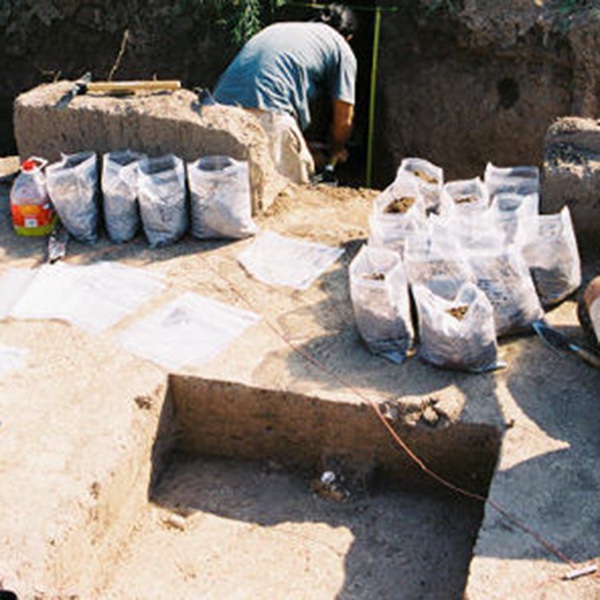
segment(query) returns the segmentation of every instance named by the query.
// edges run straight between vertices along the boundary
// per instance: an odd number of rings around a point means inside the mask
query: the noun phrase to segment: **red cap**
[[[28,159],[23,162],[21,167],[23,171],[31,171],[37,168],[38,167],[38,163],[33,159]]]

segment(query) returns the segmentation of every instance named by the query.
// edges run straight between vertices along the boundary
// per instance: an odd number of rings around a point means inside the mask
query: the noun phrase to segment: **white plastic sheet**
[[[28,350],[21,348],[11,347],[0,343],[0,377],[12,370],[19,368],[24,364],[26,355]]]
[[[282,285],[302,290],[308,289],[313,282],[332,264],[343,254],[343,249],[335,248],[317,243],[286,237],[270,231],[265,231],[246,249],[238,257],[238,261],[251,275],[268,284]]]
[[[39,270],[35,269],[24,269],[12,268],[5,272],[0,279],[0,319],[6,319],[10,314],[11,310],[25,291]]]
[[[187,292],[172,302],[162,307],[147,318],[140,321],[118,336],[118,343],[129,352],[150,360],[171,370],[179,369],[185,365],[200,364],[207,362],[223,350],[248,327],[259,320],[261,316],[193,293]]]
[[[22,273],[8,272],[0,281],[0,287],[6,299],[5,303],[0,302],[0,315],[24,319],[59,319],[67,321],[91,333],[99,333],[110,327],[135,310],[144,302],[163,289],[164,284],[159,277],[143,270],[112,263],[101,262],[93,265],[77,266],[61,263],[43,266],[39,269]]]

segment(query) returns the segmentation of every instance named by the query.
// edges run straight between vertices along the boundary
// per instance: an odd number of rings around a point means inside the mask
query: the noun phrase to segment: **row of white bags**
[[[483,182],[480,178],[444,183],[442,169],[422,159],[406,159],[399,169],[395,181],[375,199],[371,217],[369,245],[363,248],[350,267],[351,294],[358,330],[370,349],[400,361],[414,345],[415,335],[410,307],[410,289],[417,312],[421,356],[437,365],[476,371],[497,368],[496,337],[523,331],[544,314],[543,306],[555,305],[578,288],[581,282],[581,265],[568,207],[554,215],[539,215],[539,171],[534,167],[515,167],[503,170],[488,164]]]
[[[97,241],[100,216],[103,215],[107,232],[112,241],[122,243],[133,239],[141,225],[151,248],[167,245],[179,240],[188,229],[197,238],[240,238],[253,235],[258,231],[252,216],[248,163],[224,156],[206,156],[187,164],[180,158],[172,154],[152,158],[129,150],[105,153],[100,164],[97,154],[91,151],[62,156],[61,160],[48,166],[45,170],[48,193],[61,221],[72,236],[81,242],[92,243]]]

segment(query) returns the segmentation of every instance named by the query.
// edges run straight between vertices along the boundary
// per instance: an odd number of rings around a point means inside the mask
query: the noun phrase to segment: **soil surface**
[[[27,367],[0,378],[2,455],[0,465],[4,484],[0,492],[0,579],[24,598],[187,597],[398,598],[459,598],[465,586],[470,598],[598,598],[598,577],[566,582],[562,578],[569,568],[544,546],[488,505],[473,548],[482,506],[448,495],[383,485],[364,495],[358,490],[342,502],[315,493],[314,482],[321,472],[293,472],[268,462],[248,463],[211,460],[196,456],[173,456],[156,482],[152,480],[153,444],[169,386],[165,369],[117,348],[113,335],[184,291],[194,291],[244,309],[247,299],[266,319],[210,363],[181,370],[192,379],[231,381],[263,389],[288,390],[337,403],[353,403],[369,415],[356,390],[387,404],[408,430],[411,444],[439,461],[457,428],[484,427],[505,434],[490,497],[581,566],[598,559],[597,461],[600,454],[595,416],[599,374],[573,357],[551,352],[534,336],[505,339],[499,347],[508,369],[477,376],[435,369],[413,357],[400,367],[369,354],[356,335],[348,292],[347,265],[365,239],[374,190],[341,188],[290,186],[258,221],[261,228],[345,248],[345,257],[304,293],[262,285],[240,269],[235,256],[250,242],[203,242],[187,237],[173,246],[151,251],[143,238],[119,247],[102,238],[94,247],[71,242],[66,262],[79,265],[108,259],[166,276],[168,289],[114,329],[96,337],[63,322],[7,320],[0,323],[1,342],[29,349]],[[7,185],[0,185],[1,273],[44,263],[45,239],[21,239],[11,232]],[[576,320],[576,296],[548,314],[549,321],[576,341],[583,339]],[[330,370],[323,373],[274,334],[267,321]],[[463,446],[463,479],[474,481],[468,459],[481,449]],[[599,271],[598,257],[585,256],[585,282]]]
[[[443,600],[462,597],[473,547],[482,514],[482,504],[447,493],[428,493],[381,488],[372,493],[358,492],[341,501],[313,492],[310,474],[287,472],[275,463],[254,463],[178,457],[169,465],[119,562],[114,578],[105,591],[107,598],[237,598],[340,599],[420,599]]]
[[[122,247],[103,239],[93,247],[71,242],[66,262],[76,265],[108,260],[146,269],[169,280],[164,294],[109,332],[96,337],[61,322],[7,320],[0,323],[0,342],[28,349],[27,366],[0,378],[0,507],[0,585],[18,591],[21,598],[355,598],[468,598],[600,599],[600,576],[565,581],[567,570],[600,561],[597,399],[599,372],[566,353],[552,352],[531,335],[504,339],[499,349],[508,369],[479,376],[437,370],[413,358],[399,368],[369,354],[357,337],[348,292],[347,266],[368,234],[368,216],[375,189],[289,186],[258,222],[262,228],[344,248],[346,255],[305,294],[275,289],[252,280],[236,263],[236,254],[250,242],[202,242],[188,237],[172,247],[152,251],[141,237]],[[168,370],[118,350],[113,336],[166,300],[191,290],[245,309],[247,299],[297,346],[331,368],[324,374],[275,336],[265,322],[208,365],[184,369],[185,375],[236,382],[357,404],[356,388],[392,406],[419,449],[439,459],[446,448],[431,441],[456,426],[486,426],[504,437],[487,506],[454,495],[386,484],[352,492],[344,502],[315,491],[315,479],[322,473],[290,471],[273,462],[242,462],[174,454],[155,482],[153,445],[169,394]],[[543,139],[552,120],[565,114],[594,118],[598,111],[600,21],[593,7],[565,20],[548,12],[551,3],[532,0],[443,2],[414,0],[385,15],[382,29],[374,136],[374,187],[384,188],[392,179],[401,158],[421,155],[446,168],[446,180],[480,174],[487,160],[499,165],[542,163]],[[0,100],[0,154],[13,153],[12,104],[17,95],[43,82],[78,76],[91,69],[95,79],[106,79],[118,65],[117,79],[181,79],[185,87],[212,86],[237,48],[214,14],[176,14],[162,1],[5,2],[0,10],[2,84]],[[373,15],[368,13],[355,43],[360,68],[355,132],[350,144],[351,161],[338,169],[341,182],[362,183],[367,140]],[[46,240],[18,238],[11,232],[7,182],[0,184],[0,276],[13,267],[32,268],[45,262]],[[579,292],[546,315],[549,321],[577,342],[584,341],[575,315]],[[600,272],[598,253],[584,254],[584,284]],[[468,458],[480,449],[464,447],[464,480],[475,479]],[[310,137],[322,140],[323,124],[317,119]],[[0,177],[17,165],[3,160]],[[307,16],[292,10],[271,18]],[[506,520],[498,506],[517,518]],[[343,386],[331,374],[344,376]]]

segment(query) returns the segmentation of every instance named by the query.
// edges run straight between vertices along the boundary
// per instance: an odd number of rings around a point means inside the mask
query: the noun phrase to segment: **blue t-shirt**
[[[295,117],[302,129],[306,129],[310,122],[309,102],[321,91],[349,104],[354,104],[357,63],[354,54],[344,37],[329,25],[315,22],[284,22],[268,26],[247,42],[220,78],[213,94],[218,103],[288,113]]]

